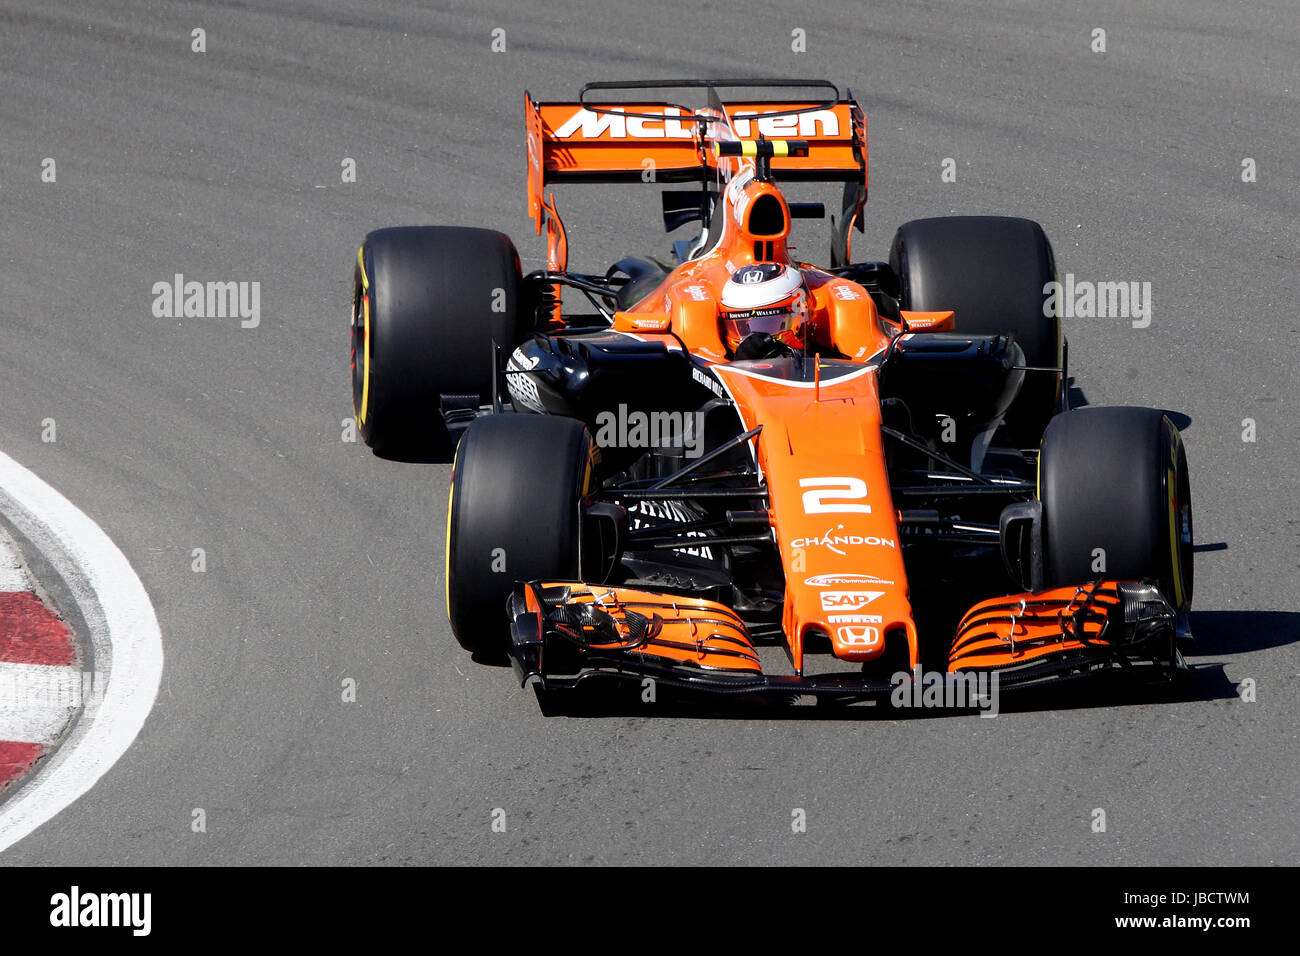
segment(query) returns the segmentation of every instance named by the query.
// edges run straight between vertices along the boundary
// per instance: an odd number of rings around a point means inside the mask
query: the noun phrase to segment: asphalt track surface
[[[1300,749],[1297,745],[1298,333],[1300,19],[1288,1],[1025,4],[752,4],[724,15],[687,2],[550,5],[522,11],[510,2],[462,3],[444,12],[415,3],[30,3],[0,2],[0,446],[92,515],[126,553],[154,599],[167,658],[156,708],[132,748],[90,793],[0,858],[6,864],[320,864],[478,862],[1293,864],[1300,860]],[[484,224],[513,234],[529,269],[543,260],[524,207],[522,93],[567,100],[586,79],[758,74],[824,76],[854,89],[869,114],[872,192],[855,258],[882,258],[895,226],[910,217],[996,212],[1040,219],[1054,242],[1061,271],[1092,280],[1151,281],[1155,308],[1149,329],[1118,319],[1067,319],[1075,384],[1092,404],[1150,404],[1182,413],[1191,462],[1198,542],[1218,547],[1198,554],[1193,693],[1181,703],[1123,691],[1075,694],[991,719],[824,716],[810,707],[769,717],[611,709],[548,717],[506,671],[472,663],[452,641],[441,600],[447,466],[386,462],[339,438],[349,407],[346,319],[352,259],[365,231],[388,224]],[[598,268],[624,252],[666,252],[651,188],[569,186],[558,193],[577,267]],[[261,321],[153,318],[151,286],[180,272],[188,278],[261,282]],[[823,256],[825,224],[799,224],[802,253]],[[1258,702],[1239,701],[1235,684],[1256,680]],[[57,183],[40,182],[42,158],[56,158]],[[192,28],[207,30],[207,53],[190,52]],[[807,30],[807,54],[790,52],[792,29]],[[339,182],[344,157],[357,160],[357,183]],[[940,182],[943,158],[956,159],[957,183]],[[1256,160],[1258,182],[1241,182],[1242,158]],[[1093,28],[1106,29],[1107,52],[1089,50]],[[506,30],[507,52],[490,52],[492,29]],[[57,442],[41,442],[42,419],[57,420]],[[191,571],[192,548],[206,549],[207,571]],[[191,832],[193,809],[206,810],[207,833]],[[506,833],[491,832],[492,809],[506,810]],[[792,833],[793,809],[807,811],[807,833]],[[344,679],[356,680],[357,703],[340,700]],[[1106,809],[1106,832],[1092,832],[1093,809]],[[1244,418],[1256,421],[1257,442],[1242,441]]]

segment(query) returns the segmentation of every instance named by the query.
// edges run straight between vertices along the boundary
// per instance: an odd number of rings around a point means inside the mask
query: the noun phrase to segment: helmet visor
[[[795,327],[795,313],[791,308],[783,306],[753,309],[725,314],[724,320],[728,338],[738,342],[750,334],[757,332],[774,335]]]

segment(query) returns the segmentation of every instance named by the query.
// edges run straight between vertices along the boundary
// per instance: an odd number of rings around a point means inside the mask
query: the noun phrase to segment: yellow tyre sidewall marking
[[[363,381],[360,412],[355,415],[360,425],[365,425],[368,412],[368,400],[370,369],[370,314],[369,281],[364,262],[364,245],[358,251],[357,259],[362,281],[363,335]]]
[[[360,423],[365,424],[368,410],[368,400],[370,369],[370,300],[368,292],[363,292],[363,318],[364,326],[363,337],[364,343],[363,354],[363,383],[361,405]]]
[[[448,494],[446,531],[445,540],[444,584],[446,608],[449,622],[452,614],[450,594],[451,562],[451,539],[453,504],[459,453],[459,446],[453,458],[451,481]]]

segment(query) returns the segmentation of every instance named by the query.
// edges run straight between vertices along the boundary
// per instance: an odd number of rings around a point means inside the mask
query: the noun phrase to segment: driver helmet
[[[761,333],[793,347],[802,347],[801,336],[809,316],[809,297],[802,273],[796,269],[779,263],[757,263],[744,266],[734,272],[722,290],[720,314],[724,341],[730,353],[734,353],[742,341],[752,334]]]

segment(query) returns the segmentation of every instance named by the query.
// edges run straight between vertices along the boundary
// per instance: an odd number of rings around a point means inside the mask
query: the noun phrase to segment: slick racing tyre
[[[519,299],[520,265],[516,250],[507,235],[485,229],[454,227],[397,227],[369,232],[359,251],[354,273],[351,330],[352,389],[354,413],[364,443],[379,451],[433,453],[450,459],[450,438],[441,412],[444,404],[460,408],[477,407],[491,400],[495,370],[491,346],[494,341],[507,354],[527,335]]]
[[[1163,412],[1151,408],[1121,407],[1083,407],[1057,416],[1047,427],[1041,448],[1039,494],[1042,505],[1044,578],[1047,588],[1080,584],[1102,577],[1121,580],[1153,579],[1167,600],[1178,612],[1187,611],[1193,595],[1193,533],[1189,476],[1185,450],[1177,429]]]
[[[1045,286],[1056,280],[1053,250],[1040,225],[1028,219],[986,216],[955,216],[908,221],[897,230],[891,247],[890,264],[900,280],[900,308],[917,311],[954,311],[954,331],[969,334],[1013,334],[1029,366],[1057,368],[1064,366],[1063,343],[1059,316],[1044,316]],[[1006,415],[1004,432],[1018,448],[1036,448],[1048,422],[1061,406],[1061,391],[1065,386],[1063,373],[1026,372],[1022,389]]]
[[[518,580],[575,580],[580,577],[581,503],[591,484],[592,440],[583,422],[567,418],[509,413],[482,417],[471,424],[457,449],[449,498],[446,549],[446,598],[449,621],[459,643],[467,650],[490,658],[503,654],[508,636],[506,601]]]

